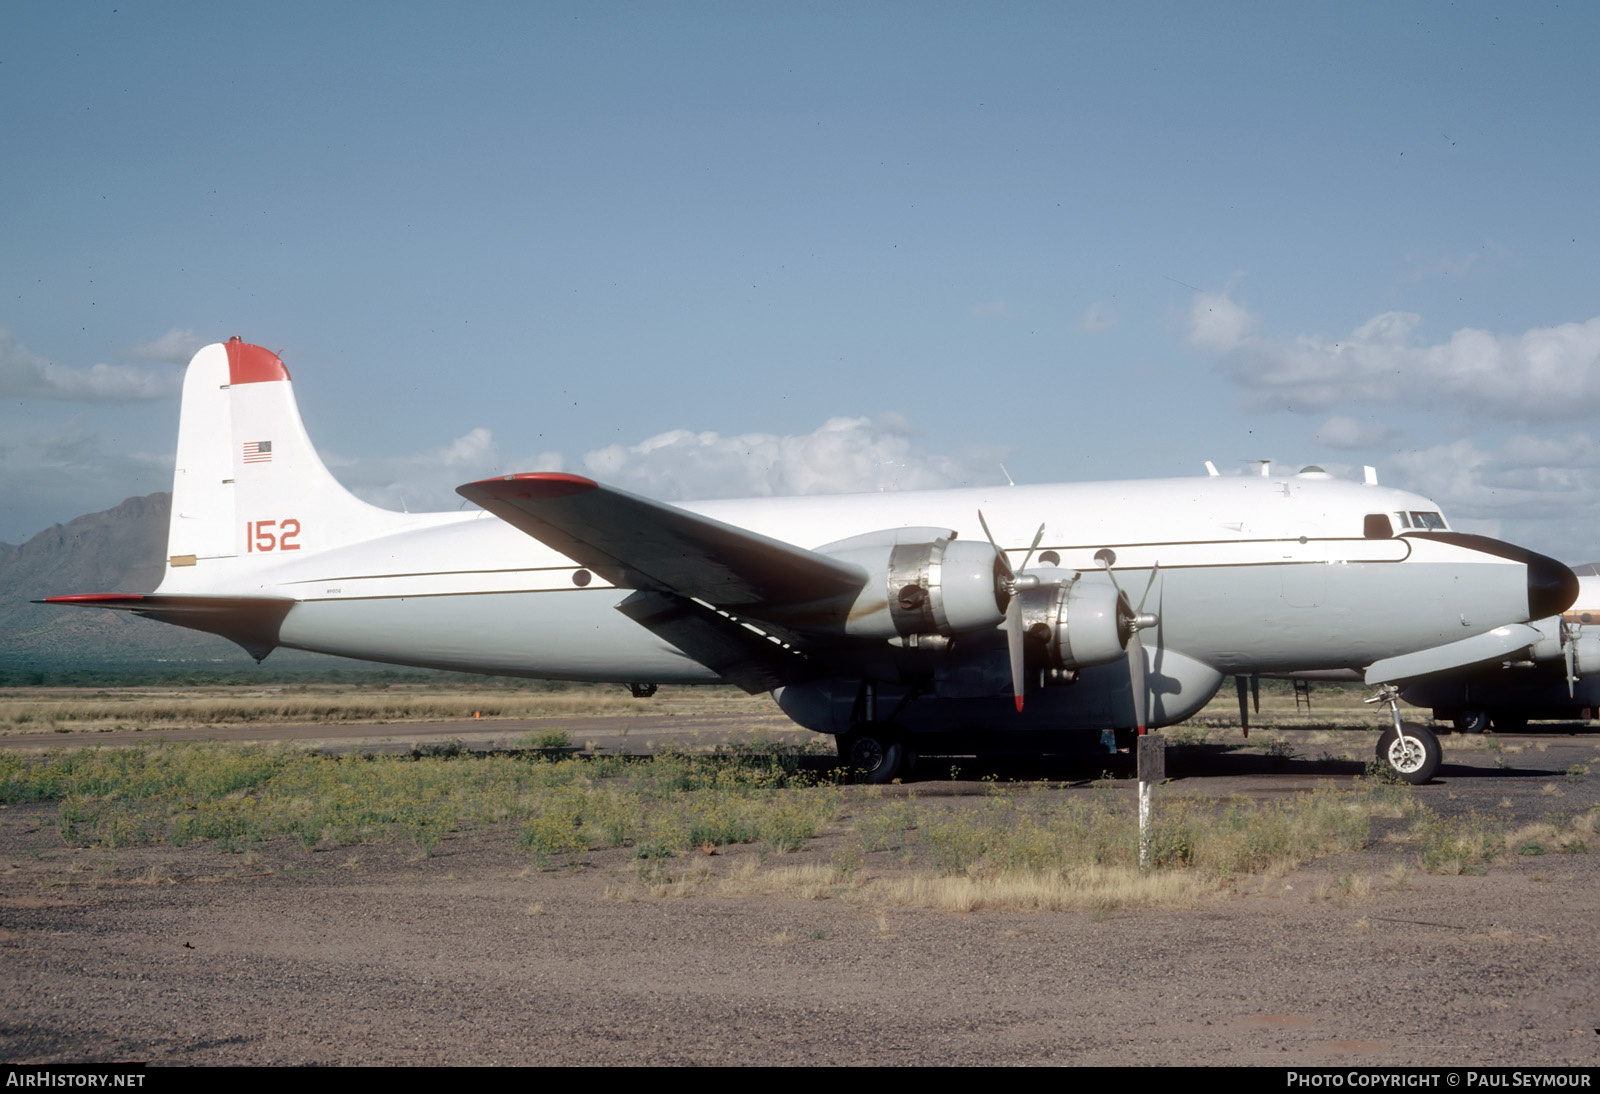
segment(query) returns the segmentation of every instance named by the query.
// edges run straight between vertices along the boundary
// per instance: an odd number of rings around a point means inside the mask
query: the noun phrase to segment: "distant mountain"
[[[0,669],[19,670],[77,665],[173,662],[205,666],[248,666],[254,663],[241,649],[219,637],[160,624],[124,612],[34,604],[34,599],[65,594],[107,592],[140,593],[153,591],[160,582],[164,566],[171,494],[158,493],[126,500],[114,508],[54,525],[19,546],[0,543]]]
[[[430,678],[437,674],[290,650],[276,650],[260,668],[243,650],[221,637],[146,620],[126,612],[36,604],[30,601],[50,596],[102,592],[143,593],[155,590],[164,570],[171,494],[130,498],[111,509],[52,526],[18,547],[0,542],[0,672],[13,682],[43,673],[49,682],[62,682],[62,674],[131,671],[141,674],[244,674],[244,678],[301,677],[336,674],[350,679],[375,674]]]

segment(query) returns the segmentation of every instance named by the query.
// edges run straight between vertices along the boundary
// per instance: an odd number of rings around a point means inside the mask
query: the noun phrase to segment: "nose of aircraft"
[[[1579,593],[1579,580],[1570,568],[1554,559],[1532,552],[1527,552],[1529,619],[1540,619],[1560,614],[1573,604]]]
[[[1411,532],[1407,537],[1440,541],[1523,563],[1527,570],[1528,620],[1533,621],[1561,614],[1576,600],[1579,593],[1579,580],[1570,568],[1554,559],[1499,540],[1474,534],[1451,532]]]

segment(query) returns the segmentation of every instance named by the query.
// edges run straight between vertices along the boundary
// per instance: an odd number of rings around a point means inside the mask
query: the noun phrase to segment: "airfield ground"
[[[806,882],[839,858],[847,836],[830,829],[789,855],[741,844],[682,859],[649,881],[627,848],[607,848],[540,865],[501,831],[448,834],[426,858],[405,841],[309,849],[285,837],[229,854],[208,843],[69,848],[61,839],[54,802],[0,807],[0,1057],[10,1061],[147,1060],[153,1063],[950,1064],[1592,1065],[1600,1059],[1600,848],[1527,843],[1462,876],[1427,873],[1396,821],[1376,820],[1367,847],[1167,906],[1079,911],[954,910],[892,896],[893,888]],[[1451,739],[1439,781],[1408,792],[1440,817],[1490,820],[1502,831],[1587,815],[1600,804],[1600,734],[1554,727],[1517,737]],[[1354,706],[1304,728],[1284,724],[1240,750],[1236,730],[1195,732],[1169,762],[1169,799],[1283,801],[1357,785],[1375,730],[1331,731],[1339,720],[1370,726]],[[1016,778],[1050,781],[1029,792],[1047,804],[1135,792],[1131,780],[1104,781],[1099,765],[1056,764],[965,770],[903,787],[844,790],[864,803],[905,796],[928,808],[978,807]],[[232,727],[200,735],[315,740],[334,747],[408,747],[423,737],[507,742],[549,730],[550,720],[472,724]],[[687,710],[664,717],[630,714],[561,722],[575,742],[704,743],[736,729],[737,711]],[[885,850],[866,856],[859,873],[888,883],[910,867]],[[126,731],[139,742],[190,730]],[[52,746],[81,743],[72,731],[47,735]],[[2,743],[29,747],[24,724]],[[116,744],[119,733],[106,726],[93,743]]]

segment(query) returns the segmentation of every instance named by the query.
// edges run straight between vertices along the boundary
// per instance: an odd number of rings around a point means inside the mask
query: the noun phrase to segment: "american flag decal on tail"
[[[272,461],[272,444],[269,440],[259,442],[244,442],[243,447],[243,462],[248,464],[268,462]]]

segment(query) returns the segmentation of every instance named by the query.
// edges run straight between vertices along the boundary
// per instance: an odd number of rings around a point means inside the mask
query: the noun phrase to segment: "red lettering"
[[[281,521],[264,520],[246,523],[246,553],[281,551],[296,551],[303,548],[297,541],[302,531],[301,521],[294,518],[287,518]],[[280,528],[281,532],[273,533],[273,528]]]

